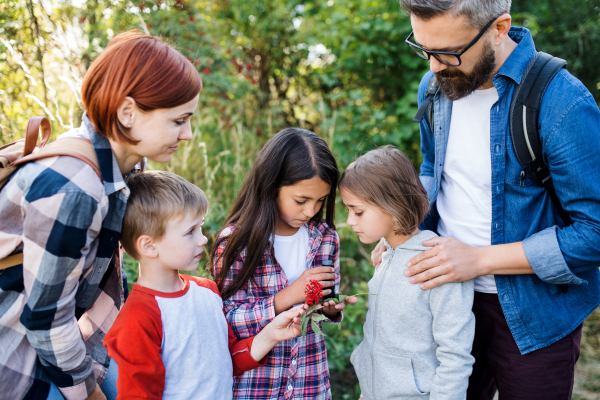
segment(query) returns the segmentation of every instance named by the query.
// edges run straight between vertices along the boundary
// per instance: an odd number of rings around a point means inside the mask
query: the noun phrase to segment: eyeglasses
[[[460,56],[463,54],[478,41],[487,30],[503,13],[497,16],[488,23],[470,43],[459,52],[432,51],[424,48],[411,40],[414,36],[414,31],[410,33],[405,41],[414,52],[420,57],[427,60],[432,56],[441,63],[450,66],[460,66],[462,62]]]

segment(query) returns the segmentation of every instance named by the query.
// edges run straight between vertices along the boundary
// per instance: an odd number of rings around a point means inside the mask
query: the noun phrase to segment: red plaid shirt
[[[234,377],[234,398],[246,400],[277,399],[331,399],[327,355],[324,338],[314,333],[309,325],[305,340],[300,336],[280,343],[270,352],[265,366],[249,371],[238,377]],[[224,301],[224,308],[228,320],[236,336],[240,339],[255,335],[275,317],[274,295],[288,285],[287,279],[283,270],[274,257],[272,250],[267,249],[263,257],[263,263],[256,270],[253,278],[230,298]],[[340,274],[339,257],[339,239],[336,232],[323,222],[318,224],[310,222],[308,226],[309,234],[309,250],[306,262],[306,269],[320,266],[324,260],[333,260],[336,275],[335,286],[339,291]],[[225,282],[225,286],[231,283],[241,269],[247,253],[245,249],[230,269]],[[217,249],[215,257],[215,275],[222,266],[222,258],[217,262],[218,257],[223,253],[227,241],[223,241]],[[222,231],[219,237],[228,237],[235,226],[231,225]],[[341,322],[342,314],[336,320],[327,322]]]

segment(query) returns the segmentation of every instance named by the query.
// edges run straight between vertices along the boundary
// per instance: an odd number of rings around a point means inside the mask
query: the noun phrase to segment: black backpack
[[[566,67],[566,61],[542,52],[538,52],[529,63],[523,74],[521,82],[516,88],[509,112],[509,120],[512,143],[522,168],[520,179],[522,188],[527,173],[536,186],[544,187],[549,194],[555,207],[566,226],[571,225],[573,221],[561,205],[554,188],[550,172],[543,160],[543,155],[538,128],[538,119],[542,98],[550,82],[559,70]],[[435,75],[429,80],[425,99],[417,111],[414,121],[420,123],[425,115],[432,134],[434,131],[434,123],[433,100],[439,89]]]

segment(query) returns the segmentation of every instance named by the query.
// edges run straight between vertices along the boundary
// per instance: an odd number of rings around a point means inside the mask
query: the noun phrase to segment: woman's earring
[[[131,128],[131,124],[130,124],[126,126],[128,127],[126,128]]]

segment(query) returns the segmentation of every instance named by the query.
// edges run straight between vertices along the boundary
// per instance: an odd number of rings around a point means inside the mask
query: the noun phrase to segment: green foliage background
[[[403,43],[412,28],[394,0],[150,0],[0,0],[0,144],[19,138],[30,115],[48,115],[57,134],[78,125],[83,111],[79,94],[80,82],[91,61],[100,53],[114,34],[134,28],[162,37],[189,58],[202,74],[204,84],[198,109],[193,118],[194,139],[182,145],[169,164],[150,167],[176,172],[205,190],[212,204],[204,227],[212,240],[222,225],[243,178],[260,147],[276,132],[291,125],[315,131],[329,143],[342,169],[357,156],[380,145],[394,144],[407,153],[417,168],[420,163],[418,126],[411,121],[416,111],[416,93],[421,76],[427,71],[427,63],[415,56]],[[600,2],[596,0],[541,0],[513,2],[514,24],[530,28],[539,49],[568,60],[570,72],[582,80],[600,102],[600,70],[595,62],[600,58]],[[334,399],[358,398],[357,382],[348,358],[360,341],[367,305],[362,297],[356,305],[347,309],[344,322],[338,327],[326,327]],[[364,292],[373,270],[369,262],[370,246],[363,246],[345,224],[345,212],[339,203],[336,222],[341,240],[342,291],[346,293]],[[583,365],[600,357],[600,317],[597,311],[586,323],[583,342]],[[600,370],[580,370],[576,396],[584,397],[600,392]],[[136,266],[130,258],[126,265],[131,284],[136,280]],[[195,274],[207,276],[204,263]]]

